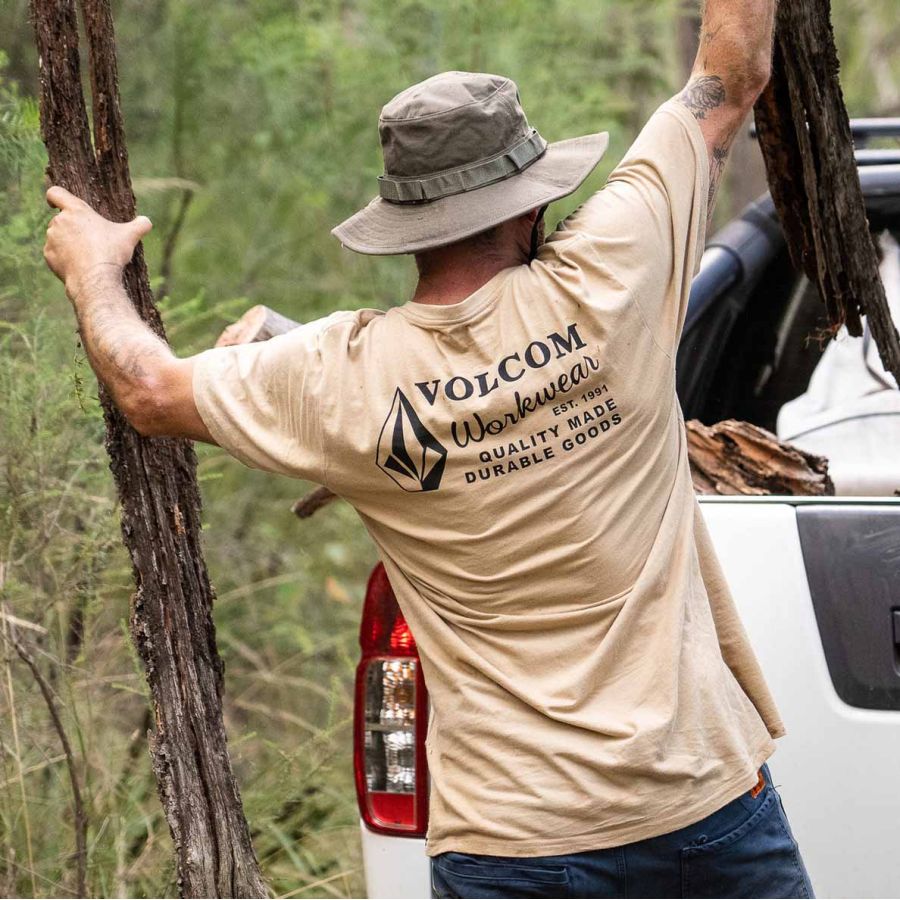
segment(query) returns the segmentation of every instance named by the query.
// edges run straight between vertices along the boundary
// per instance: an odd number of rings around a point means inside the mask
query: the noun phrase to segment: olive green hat
[[[401,92],[382,109],[379,126],[385,173],[379,177],[379,196],[331,231],[345,246],[363,254],[384,255],[413,253],[455,242],[570,194],[580,186],[601,159],[608,145],[608,133],[598,133],[548,144],[528,122],[519,101],[517,85],[506,77],[482,73],[446,72],[430,78]]]

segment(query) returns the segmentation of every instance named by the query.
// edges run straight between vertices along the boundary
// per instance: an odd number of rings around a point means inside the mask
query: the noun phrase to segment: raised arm
[[[148,218],[140,217],[129,223],[117,224],[104,219],[81,200],[58,186],[47,191],[48,204],[61,210],[48,229],[44,254],[50,268],[65,284],[67,295],[73,304],[83,345],[95,372],[131,425],[143,435],[183,437],[215,443],[197,411],[192,390],[193,359],[179,359],[139,318],[124,290],[121,272],[132,256],[136,245],[152,226]]]
[[[690,79],[678,98],[695,116],[705,137],[710,163],[710,183],[707,214],[711,215],[720,178],[735,136],[770,77],[775,5],[775,0],[706,0],[703,14],[699,48]]]

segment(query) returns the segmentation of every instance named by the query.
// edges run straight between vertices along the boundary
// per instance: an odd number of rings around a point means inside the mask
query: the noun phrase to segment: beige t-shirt
[[[409,302],[386,313],[369,310],[336,313],[265,343],[210,351],[199,357],[193,386],[201,416],[220,445],[249,465],[325,484],[356,508],[376,544],[417,643],[432,702],[426,750],[431,779],[428,855],[449,850],[511,856],[543,855],[615,846],[669,832],[701,819],[752,786],[783,728],[732,602],[696,503],[690,476],[682,416],[675,392],[674,358],[693,276],[702,252],[708,183],[707,154],[699,126],[684,107],[672,100],[655,113],[607,184],[552,233],[533,264],[506,269],[461,303],[440,307]]]

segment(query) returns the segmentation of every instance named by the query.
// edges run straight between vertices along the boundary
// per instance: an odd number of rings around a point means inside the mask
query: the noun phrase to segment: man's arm
[[[145,436],[183,437],[215,443],[197,411],[192,388],[193,359],[178,359],[138,316],[124,290],[121,272],[132,256],[136,245],[152,226],[147,217],[139,217],[130,223],[117,224],[104,219],[81,200],[58,186],[47,191],[48,204],[62,210],[49,225],[44,253],[49,267],[63,282],[76,314],[83,345],[95,372],[133,428]]]
[[[706,0],[703,14],[699,49],[689,82],[677,98],[690,110],[698,121],[706,142],[710,166],[710,182],[707,213],[711,216],[719,181],[735,136],[770,77],[775,7],[776,0]]]

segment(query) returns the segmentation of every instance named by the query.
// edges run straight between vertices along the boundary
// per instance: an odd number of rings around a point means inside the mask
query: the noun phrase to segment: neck
[[[503,249],[465,246],[461,244],[438,249],[418,256],[419,279],[412,300],[419,303],[437,305],[447,305],[460,302],[483,286],[501,270],[527,262],[518,248],[514,246]]]

